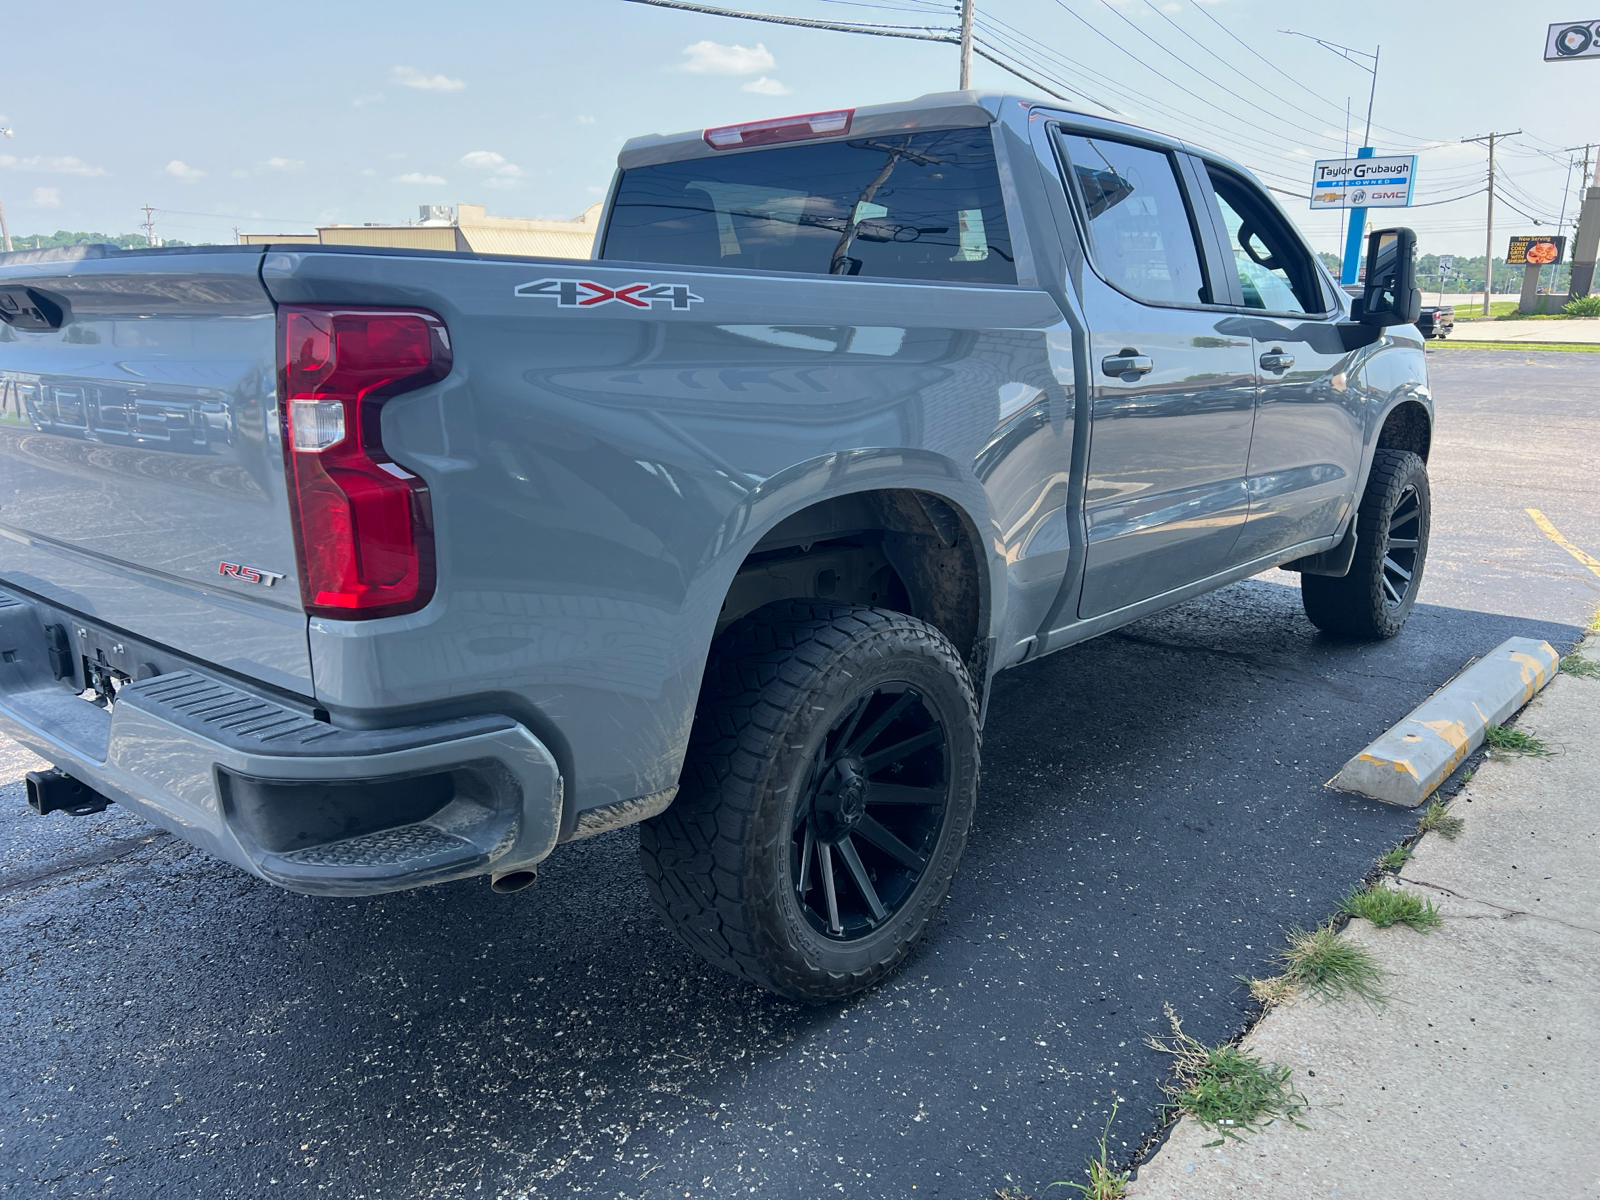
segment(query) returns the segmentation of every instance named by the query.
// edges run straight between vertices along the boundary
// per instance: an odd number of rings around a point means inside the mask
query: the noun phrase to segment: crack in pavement
[[[1108,636],[1148,647],[1215,656],[1234,660],[1255,668],[1284,682],[1308,684],[1328,691],[1346,702],[1359,703],[1366,699],[1365,693],[1355,686],[1338,682],[1326,675],[1300,667],[1286,661],[1248,652],[1197,644],[1175,642],[1119,630]],[[1353,672],[1363,677],[1381,678],[1391,682],[1414,683],[1418,681],[1371,672]]]
[[[1507,914],[1502,919],[1530,918],[1557,924],[1567,928],[1600,936],[1600,929],[1575,924],[1556,918],[1524,910],[1511,908],[1464,894],[1442,885],[1402,875],[1396,875],[1397,880],[1420,887],[1432,889],[1469,902],[1483,905]]]
[[[124,858],[159,839],[171,835],[165,830],[156,830],[138,837],[119,839],[96,851],[74,857],[56,865],[15,877],[0,876],[0,896],[6,896],[44,882]]]

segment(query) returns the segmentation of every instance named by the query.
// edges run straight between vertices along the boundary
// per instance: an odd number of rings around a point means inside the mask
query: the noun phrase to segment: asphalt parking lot
[[[648,906],[630,830],[561,849],[527,892],[497,897],[480,880],[358,901],[301,898],[267,886],[123,815],[32,817],[19,783],[30,757],[12,745],[0,766],[0,1039],[0,1194],[78,1197],[505,1197],[540,1196],[985,1197],[1010,1182],[1035,1195],[1054,1180],[1075,1178],[1116,1099],[1112,1146],[1137,1144],[1157,1123],[1163,1062],[1141,1044],[1170,1002],[1197,1037],[1224,1039],[1249,1016],[1238,974],[1264,972],[1286,926],[1317,922],[1415,817],[1323,787],[1341,763],[1477,655],[1516,633],[1570,645],[1600,599],[1600,580],[1539,531],[1523,509],[1538,508],[1574,543],[1600,554],[1600,483],[1592,471],[1600,406],[1600,355],[1442,349],[1430,355],[1440,425],[1433,460],[1434,542],[1418,609],[1400,638],[1378,646],[1324,640],[1301,616],[1294,576],[1273,572],[1000,677],[988,721],[979,823],[945,912],[906,969],[886,986],[848,1005],[798,1009],[727,978],[676,945]]]

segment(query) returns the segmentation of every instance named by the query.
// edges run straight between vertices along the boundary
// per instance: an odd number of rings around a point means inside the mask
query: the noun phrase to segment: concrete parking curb
[[[1413,807],[1420,805],[1467,755],[1482,744],[1487,727],[1503,723],[1555,677],[1561,657],[1548,642],[1518,637],[1508,640],[1467,669],[1347,763],[1332,781],[1333,787],[1395,805]]]

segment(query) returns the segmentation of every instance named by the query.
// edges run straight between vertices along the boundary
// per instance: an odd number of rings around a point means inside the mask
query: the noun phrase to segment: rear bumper
[[[549,854],[558,839],[563,783],[553,756],[521,723],[500,715],[470,717],[401,729],[353,730],[336,728],[304,712],[193,671],[173,672],[123,686],[110,712],[80,698],[54,676],[40,612],[28,600],[0,592],[0,730],[114,800],[208,851],[277,885],[308,894],[349,895],[398,890],[473,875],[529,868]]]

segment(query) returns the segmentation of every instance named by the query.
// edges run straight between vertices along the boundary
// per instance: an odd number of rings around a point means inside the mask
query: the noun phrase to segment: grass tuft
[[[1402,843],[1392,847],[1381,856],[1378,861],[1379,865],[1387,870],[1397,871],[1408,861],[1412,853],[1411,849]]]
[[[1367,889],[1354,891],[1345,897],[1341,905],[1341,912],[1356,917],[1362,917],[1382,929],[1402,922],[1419,932],[1427,933],[1442,925],[1442,918],[1432,900],[1425,900],[1413,893],[1377,884]]]
[[[1070,1188],[1080,1191],[1086,1200],[1124,1200],[1130,1172],[1117,1170],[1110,1159],[1107,1145],[1110,1127],[1115,1118],[1119,1102],[1114,1102],[1112,1110],[1098,1144],[1100,1155],[1088,1159],[1086,1170],[1089,1180],[1088,1184],[1065,1181],[1059,1181],[1050,1185]],[[1004,1195],[997,1191],[997,1196]]]
[[[1164,1007],[1173,1032],[1166,1038],[1147,1037],[1147,1046],[1173,1057],[1174,1082],[1163,1088],[1174,1100],[1171,1106],[1194,1117],[1204,1128],[1218,1131],[1223,1136],[1208,1146],[1220,1146],[1228,1139],[1241,1140],[1241,1133],[1255,1133],[1281,1118],[1301,1129],[1308,1128],[1298,1120],[1308,1101],[1290,1085],[1291,1068],[1262,1061],[1229,1044],[1210,1048],[1185,1033],[1170,1003]]]
[[[1560,660],[1559,669],[1561,673],[1578,678],[1600,678],[1600,660],[1587,659],[1577,654],[1568,654]]]
[[[1265,1008],[1268,1008],[1287,1003],[1295,998],[1297,989],[1294,981],[1284,974],[1263,979],[1243,976],[1238,977],[1247,987],[1252,997]]]
[[[1542,740],[1522,730],[1503,726],[1489,726],[1485,732],[1484,744],[1493,751],[1508,754],[1536,757],[1549,757],[1554,753]]]
[[[1289,946],[1277,955],[1285,967],[1284,975],[1300,989],[1307,990],[1326,1003],[1354,995],[1376,1009],[1388,1001],[1388,995],[1383,986],[1384,973],[1369,951],[1339,937],[1330,923],[1309,931],[1294,928],[1288,935]]]
[[[1418,820],[1417,830],[1419,834],[1436,832],[1447,840],[1454,840],[1464,828],[1464,821],[1461,817],[1450,814],[1448,805],[1436,799],[1430,802]]]

